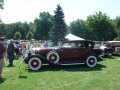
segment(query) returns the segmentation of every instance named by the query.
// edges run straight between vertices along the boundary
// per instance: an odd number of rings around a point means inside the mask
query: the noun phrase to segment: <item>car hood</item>
[[[60,47],[35,47],[31,49],[35,51],[42,50],[47,50],[58,49]]]

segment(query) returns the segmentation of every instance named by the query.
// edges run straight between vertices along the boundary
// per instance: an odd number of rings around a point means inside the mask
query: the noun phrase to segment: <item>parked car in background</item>
[[[107,41],[107,47],[109,47],[113,49],[113,54],[120,54],[120,41]]]
[[[24,61],[24,62],[29,65],[27,66],[32,70],[36,70],[40,69],[42,65],[46,64],[57,65],[74,65],[85,64],[89,67],[91,67],[91,68],[96,66],[97,62],[102,61],[102,56],[101,58],[102,52],[102,50],[100,49],[94,49],[94,44],[96,44],[92,41],[80,40],[82,41],[78,40],[80,41],[76,40],[78,41],[65,41],[61,42],[59,46],[51,47],[45,47],[39,48],[41,47],[34,48],[29,52]]]
[[[106,56],[110,58],[112,57],[113,53],[113,48],[112,47],[108,47],[107,45],[107,41],[94,41],[95,43],[95,48],[98,48],[102,50],[102,55],[103,57]]]

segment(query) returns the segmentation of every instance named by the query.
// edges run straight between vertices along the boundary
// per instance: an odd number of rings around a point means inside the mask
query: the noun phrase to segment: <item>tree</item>
[[[2,22],[1,17],[0,19],[0,25]]]
[[[21,39],[21,35],[20,32],[17,31],[14,36],[15,41],[16,40],[20,40]]]
[[[15,32],[13,32],[13,29],[12,24],[4,24],[4,36],[8,39],[13,39],[14,37]]]
[[[86,39],[90,39],[89,36],[89,31],[87,29],[86,22],[82,20],[78,19],[70,23],[69,27],[68,28],[70,33],[71,33],[79,37],[85,38]]]
[[[34,21],[35,27],[36,27],[35,34],[35,38],[37,39],[48,40],[49,38],[49,33],[47,33],[51,30],[50,29],[53,25],[53,16],[47,12],[43,12],[41,13],[40,14],[38,19],[37,17]]]
[[[23,39],[26,39],[26,36],[28,32],[30,29],[29,30],[29,25],[26,21],[25,24],[24,22],[22,28],[23,26],[23,32],[24,32],[22,36]]]
[[[4,24],[2,22],[0,25],[0,37],[4,35]]]
[[[67,31],[66,28],[66,23],[64,21],[64,14],[61,6],[59,5],[57,5],[57,7],[55,11],[54,10],[55,15],[54,16],[53,27],[52,27],[50,32],[49,33],[51,40],[55,42],[61,40],[65,37]]]
[[[87,26],[90,32],[94,35],[95,39],[93,40],[107,40],[110,33],[113,28],[113,24],[112,24],[110,19],[109,18],[106,14],[101,14],[103,13],[99,11],[97,14],[97,12],[93,15],[88,16],[87,19]]]
[[[4,1],[5,0],[0,0],[0,9],[3,9]]]
[[[34,34],[35,30],[35,24],[32,22],[30,22],[29,25],[29,31],[33,32]]]
[[[34,37],[33,33],[30,31],[29,31],[26,36],[26,39],[29,40],[33,39]]]
[[[34,32],[35,31],[35,27],[33,23],[29,23],[29,25],[26,21],[25,23],[18,22],[14,23],[8,24],[0,24],[0,34],[3,35],[8,39],[13,39],[14,37],[14,35],[17,31],[20,32],[21,36],[21,39],[26,39],[26,34],[27,36],[28,31],[30,31]]]
[[[5,0],[0,0],[0,9],[3,9],[4,1]],[[2,21],[0,17],[0,19],[0,24]]]
[[[14,35],[17,31],[20,32],[21,35],[21,39],[25,39],[26,38],[22,38],[23,34],[24,36],[23,23],[17,22],[18,23],[5,24],[4,27],[6,38],[11,39],[15,38],[14,37]]]
[[[118,37],[118,40],[120,40],[120,16],[118,17],[116,17],[115,25]]]
[[[110,31],[108,31],[106,36],[104,37],[106,41],[108,41],[112,40],[117,37],[117,33],[115,29],[115,25],[114,20],[111,20],[110,18],[109,25],[110,23],[109,30]]]
[[[14,23],[13,23],[9,25],[9,29],[7,29],[11,32],[9,33],[16,33],[16,31],[20,32],[21,34],[21,39],[26,39],[27,32],[31,29],[29,29],[29,25],[26,21],[25,23],[18,22]],[[12,34],[11,37],[13,37]]]

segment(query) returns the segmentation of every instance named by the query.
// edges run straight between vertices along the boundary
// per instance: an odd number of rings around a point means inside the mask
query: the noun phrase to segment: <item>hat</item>
[[[4,41],[4,37],[0,37],[0,41]]]

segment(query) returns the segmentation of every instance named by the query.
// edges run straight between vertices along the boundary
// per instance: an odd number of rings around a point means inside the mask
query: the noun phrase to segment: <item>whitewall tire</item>
[[[48,51],[47,58],[50,62],[51,62],[55,64],[58,63],[59,59],[59,57],[58,53],[54,51],[50,51],[49,53]]]
[[[28,67],[32,70],[39,70],[41,68],[42,64],[41,60],[39,58],[35,57],[34,57],[30,59],[28,63]]]
[[[89,67],[95,67],[97,63],[97,58],[93,55],[91,55],[87,57],[86,60],[86,65]]]

